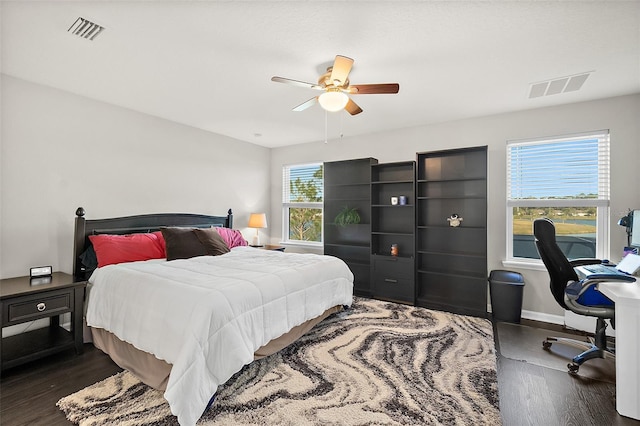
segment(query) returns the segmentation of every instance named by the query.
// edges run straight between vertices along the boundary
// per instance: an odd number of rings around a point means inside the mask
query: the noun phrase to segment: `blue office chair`
[[[573,358],[572,362],[568,364],[568,372],[576,375],[581,364],[590,359],[596,358],[615,357],[615,349],[607,347],[606,330],[607,324],[605,320],[609,319],[611,324],[615,329],[615,310],[614,303],[597,290],[596,285],[603,280],[579,280],[574,267],[582,265],[601,263],[599,259],[577,259],[570,262],[557,245],[555,227],[551,219],[543,218],[534,220],[533,231],[537,250],[550,276],[550,289],[557,303],[564,308],[580,315],[596,317],[597,321],[595,333],[595,339],[591,338],[589,342],[557,337],[547,337],[543,343],[543,348],[549,350],[553,342],[558,342],[586,350]]]

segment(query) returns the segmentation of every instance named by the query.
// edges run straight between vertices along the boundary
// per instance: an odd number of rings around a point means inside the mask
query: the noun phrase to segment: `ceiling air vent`
[[[531,84],[529,94],[529,98],[534,98],[562,93],[571,92],[579,90],[592,72],[589,72],[568,76]]]
[[[68,32],[83,38],[90,40],[94,40],[105,28],[81,17],[78,17],[68,30]]]

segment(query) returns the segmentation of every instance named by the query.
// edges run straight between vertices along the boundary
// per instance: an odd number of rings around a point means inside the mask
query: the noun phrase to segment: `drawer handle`
[[[36,305],[38,311],[41,312],[45,310],[46,308],[46,304],[43,302],[39,303],[38,302],[37,307]]]
[[[394,279],[387,278],[386,277],[384,281],[390,283],[397,283],[398,281]]]

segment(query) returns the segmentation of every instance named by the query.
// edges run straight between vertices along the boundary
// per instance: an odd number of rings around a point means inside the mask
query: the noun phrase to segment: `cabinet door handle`
[[[39,303],[38,302],[37,307],[36,305],[38,311],[41,312],[45,310],[46,308],[46,304],[43,302]]]
[[[390,283],[397,283],[398,281],[394,279],[387,278],[386,277],[384,281]]]

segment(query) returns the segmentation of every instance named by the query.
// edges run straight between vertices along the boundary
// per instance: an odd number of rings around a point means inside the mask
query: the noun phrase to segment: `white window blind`
[[[323,186],[322,163],[309,164],[290,166],[285,166],[283,172],[283,203],[300,202],[323,202]]]
[[[283,242],[318,246],[322,243],[323,229],[323,163],[314,163],[310,164],[283,166]]]
[[[509,143],[507,166],[508,179],[507,195],[509,200],[556,199],[588,199],[609,200],[609,135],[607,130],[595,133],[576,135],[570,137],[531,141],[517,141]]]

